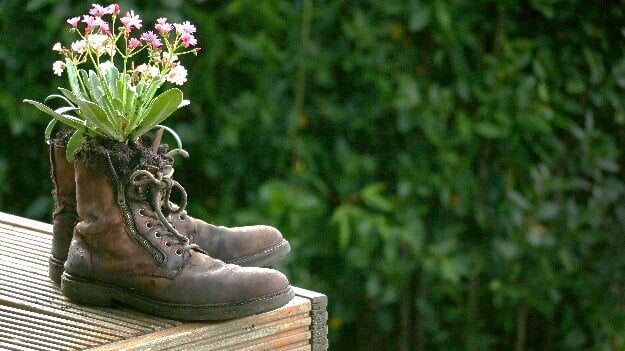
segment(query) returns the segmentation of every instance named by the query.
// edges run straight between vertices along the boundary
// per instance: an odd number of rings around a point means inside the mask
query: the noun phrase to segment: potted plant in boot
[[[109,6],[93,5],[89,15],[69,19],[68,23],[79,38],[68,47],[56,43],[54,49],[65,57],[65,61],[58,61],[52,66],[57,74],[67,73],[70,89],[59,88],[61,94],[50,95],[43,103],[25,100],[54,118],[45,130],[48,140],[55,124],[60,121],[75,130],[65,145],[65,158],[74,164],[76,210],[77,220],[62,277],[62,292],[74,302],[105,306],[118,302],[146,312],[170,318],[190,320],[217,320],[239,317],[280,307],[289,301],[294,295],[287,278],[276,270],[232,265],[211,257],[188,237],[198,225],[187,225],[183,216],[187,198],[184,188],[172,178],[172,169],[166,158],[137,142],[142,135],[158,126],[177,109],[187,104],[181,91],[175,87],[158,94],[160,88],[167,83],[183,85],[187,74],[178,57],[196,52],[195,27],[188,22],[169,24],[165,18],[157,20],[154,31],[135,34],[144,24],[132,10],[120,17],[120,7],[114,4]],[[52,99],[60,100],[64,105],[53,110],[44,103]],[[175,205],[169,198],[175,191],[180,194],[180,205]],[[159,126],[174,135],[181,150],[180,140],[170,128]],[[136,64],[142,56],[146,63]]]

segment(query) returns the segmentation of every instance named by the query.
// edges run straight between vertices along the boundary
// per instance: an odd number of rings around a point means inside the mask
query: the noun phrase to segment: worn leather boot
[[[266,268],[244,267],[225,263],[206,254],[195,244],[191,244],[184,231],[168,221],[167,216],[183,213],[186,196],[182,187],[162,172],[162,168],[152,166],[132,172],[130,176],[125,175],[106,152],[101,154],[84,147],[76,156],[75,167],[77,210],[80,220],[76,225],[62,277],[62,292],[72,301],[89,305],[108,306],[116,302],[133,307],[144,312],[168,318],[184,320],[220,320],[240,317],[277,308],[292,300],[294,293],[287,278],[278,271]],[[182,207],[172,208],[168,195],[177,190],[183,194]]]
[[[77,221],[75,184],[74,177],[74,166],[68,162],[65,156],[66,148],[64,143],[59,140],[52,140],[50,144],[50,155],[51,177],[54,187],[53,196],[54,200],[53,225],[53,236],[51,252],[49,260],[49,278],[59,284],[63,271],[63,265],[66,259],[74,227]]]
[[[216,226],[194,218],[185,212],[175,216],[171,220],[186,231],[192,241],[196,243],[211,256],[230,263],[247,266],[267,267],[273,265],[288,255],[290,251],[290,244],[275,227],[262,225],[235,227]],[[56,139],[51,142],[50,151],[51,177],[55,187],[54,195],[55,209],[53,216],[53,235],[52,252],[49,262],[49,277],[53,281],[59,284],[74,226],[77,222],[74,174],[74,166],[65,159],[65,148],[66,142],[60,139]]]

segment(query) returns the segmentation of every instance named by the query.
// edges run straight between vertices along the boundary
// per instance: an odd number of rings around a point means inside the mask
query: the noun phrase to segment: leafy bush
[[[166,6],[172,20],[184,17],[199,25],[202,54],[189,60],[192,72],[203,72],[189,81],[190,108],[169,121],[189,148],[191,158],[177,165],[177,176],[191,194],[190,212],[216,223],[230,225],[263,222],[278,226],[293,244],[293,253],[284,267],[294,284],[327,293],[330,299],[330,332],[333,349],[546,349],[621,349],[625,347],[625,235],[625,187],[622,161],[625,88],[624,14],[621,4],[549,0],[514,1],[311,1],[311,0],[149,2],[141,10],[149,17]],[[39,140],[46,121],[19,102],[25,97],[43,97],[57,84],[48,68],[53,53],[40,55],[63,29],[56,19],[84,9],[67,1],[30,1],[24,10],[22,2],[9,0],[0,4],[2,31],[10,39],[0,42],[0,71],[6,84],[0,87],[0,108],[4,117],[0,156],[0,208],[32,217],[47,218],[49,184],[40,180],[47,170],[45,146],[23,140]]]

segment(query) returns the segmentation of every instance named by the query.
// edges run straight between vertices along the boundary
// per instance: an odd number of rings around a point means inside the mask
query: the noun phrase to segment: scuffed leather
[[[60,260],[65,260],[68,252],[68,247],[70,243],[74,226],[77,221],[74,172],[74,166],[68,162],[65,156],[66,152],[66,147],[57,143],[56,141],[52,141],[50,145],[50,154],[51,176],[54,187],[53,195],[54,199],[53,226],[53,235],[51,251],[52,256]]]
[[[235,303],[279,292],[289,287],[288,279],[281,273],[272,269],[241,267],[228,264],[194,250],[176,252],[183,245],[164,233],[158,239],[153,233],[165,229],[157,220],[146,215],[153,209],[143,196],[139,195],[135,187],[128,186],[126,200],[131,209],[136,229],[156,246],[165,257],[163,264],[159,266],[148,252],[132,239],[125,225],[121,209],[117,201],[111,175],[93,170],[106,168],[93,164],[102,160],[80,160],[75,161],[77,209],[81,221],[76,225],[65,268],[66,273],[74,276],[115,285],[142,296],[173,303],[206,304]],[[180,233],[186,235],[185,226],[176,226]],[[152,223],[150,229],[145,223]]]

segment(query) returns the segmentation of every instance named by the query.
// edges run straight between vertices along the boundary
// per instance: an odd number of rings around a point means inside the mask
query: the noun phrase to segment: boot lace
[[[135,170],[130,177],[130,183],[142,190],[146,186],[151,188],[151,197],[149,202],[153,209],[157,219],[159,220],[168,232],[182,244],[182,250],[187,250],[194,249],[201,252],[205,252],[196,244],[191,244],[189,238],[179,232],[167,218],[163,212],[162,207],[168,215],[181,213],[187,205],[187,194],[184,188],[176,181],[172,179],[173,169],[166,174],[161,171],[157,171],[156,175],[149,171],[145,170]],[[182,196],[180,205],[176,205],[169,200],[173,189],[178,190]]]

